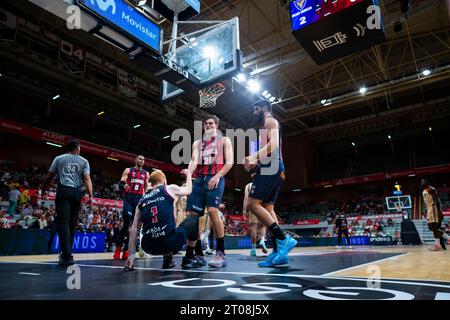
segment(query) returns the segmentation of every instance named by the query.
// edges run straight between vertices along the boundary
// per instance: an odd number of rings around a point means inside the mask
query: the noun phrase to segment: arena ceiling
[[[371,48],[319,66],[308,56],[291,33],[287,0],[201,0],[202,12],[194,20],[226,20],[238,15],[240,19],[240,42],[244,55],[244,67],[254,72],[264,88],[275,94],[279,98],[274,105],[276,115],[283,123],[286,135],[306,134],[317,143],[336,141],[356,136],[365,136],[368,140],[383,135],[388,131],[400,134],[414,128],[419,131],[432,125],[436,128],[448,126],[450,111],[450,28],[448,11],[445,0],[411,0],[407,19],[401,11],[401,1],[381,1],[381,5],[387,41]],[[16,43],[2,42],[0,52],[9,81],[1,80],[3,88],[24,96],[47,98],[57,91],[69,93],[68,97],[57,102],[72,112],[95,117],[98,111],[105,110],[107,115],[103,120],[128,129],[133,123],[144,122],[140,130],[146,137],[157,140],[179,127],[192,128],[192,120],[203,113],[197,108],[198,94],[192,93],[165,106],[159,104],[159,78],[129,62],[128,55],[109,44],[83,31],[68,31],[63,20],[24,0],[5,0],[0,6],[25,20],[20,26]],[[223,121],[224,126],[247,128],[252,119],[249,105],[257,98],[246,93],[228,91],[215,108],[207,111],[218,115]],[[85,74],[75,75],[67,71],[58,59],[58,38],[67,39],[86,49],[91,54]],[[125,70],[139,78],[138,98],[125,98],[117,92],[116,67]],[[159,24],[165,29],[165,39],[170,35],[171,23],[162,19]],[[423,69],[431,69],[431,75],[424,77],[420,74]],[[364,85],[369,91],[362,96],[357,90]],[[193,30],[192,26],[179,29],[186,33]],[[332,104],[322,105],[322,99],[327,99]],[[230,89],[229,80],[225,85]]]

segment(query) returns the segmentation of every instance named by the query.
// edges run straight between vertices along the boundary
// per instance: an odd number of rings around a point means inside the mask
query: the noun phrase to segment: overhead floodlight
[[[261,88],[260,83],[257,81],[253,79],[250,79],[248,83],[248,87],[250,91],[254,92],[258,92]]]

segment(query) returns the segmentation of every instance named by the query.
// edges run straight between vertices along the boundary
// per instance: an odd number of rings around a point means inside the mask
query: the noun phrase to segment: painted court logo
[[[115,0],[90,0],[91,4],[91,5],[95,6],[95,2],[100,9],[100,10],[104,11],[108,11],[111,6],[112,10],[112,14],[115,15],[116,11],[116,5]]]
[[[298,1],[294,1],[294,6],[299,10],[303,10],[306,4],[307,0],[300,0]]]

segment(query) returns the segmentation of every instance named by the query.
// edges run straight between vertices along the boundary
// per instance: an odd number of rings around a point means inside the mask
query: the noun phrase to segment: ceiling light
[[[241,73],[240,72],[237,76],[238,81],[242,82],[246,80],[246,78],[245,74]]]
[[[138,124],[133,127],[135,129],[140,127],[142,125]]]
[[[431,71],[428,69],[426,69],[422,71],[422,75],[427,76],[431,74]]]
[[[250,91],[255,92],[256,92],[260,91],[261,87],[258,81],[254,80],[255,79],[250,79],[248,83],[248,87]]]
[[[51,99],[55,100],[61,97],[60,96],[58,93],[57,95],[56,95]]]
[[[359,90],[360,94],[365,94],[367,92],[367,88],[365,87],[361,87]]]
[[[57,144],[49,142],[46,142],[47,145],[50,145],[55,147],[62,148],[62,145]]]
[[[216,56],[217,55],[217,51],[215,47],[209,46],[205,46],[202,51],[204,56],[207,58],[212,58]]]

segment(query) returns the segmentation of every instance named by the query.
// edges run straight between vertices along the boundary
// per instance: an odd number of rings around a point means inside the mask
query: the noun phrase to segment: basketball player
[[[190,173],[186,169],[182,171],[186,176],[186,184],[184,188],[173,184],[167,186],[167,181],[163,172],[159,170],[153,171],[150,176],[150,182],[152,186],[152,190],[147,192],[140,201],[135,211],[135,217],[130,231],[129,248],[130,253],[125,266],[125,271],[133,270],[138,233],[142,226],[143,237],[142,238],[142,248],[146,253],[154,255],[163,255],[163,269],[174,268],[175,264],[173,260],[173,254],[176,254],[184,245],[187,239],[190,241],[196,241],[198,234],[198,215],[194,213],[190,214],[177,228],[176,223],[176,204],[180,197],[189,195],[192,191],[192,181]]]
[[[207,214],[200,218],[200,241],[201,245],[205,248],[205,254],[208,255],[214,254],[211,248],[212,247],[213,239],[214,234],[212,225],[211,220]],[[225,218],[223,214],[219,208],[218,213],[218,214],[223,223],[225,223]],[[202,221],[202,218],[204,218],[204,221]],[[223,205],[222,203],[221,208]],[[210,245],[211,242],[211,247]]]
[[[77,140],[70,140],[67,145],[67,153],[54,158],[48,173],[41,187],[41,194],[44,194],[53,177],[57,175],[58,183],[58,187],[55,202],[55,208],[56,214],[55,221],[60,243],[60,252],[58,265],[63,266],[73,265],[74,263],[72,252],[74,237],[79,215],[83,193],[81,188],[84,183],[89,195],[88,204],[93,204],[93,191],[92,182],[90,176],[90,166],[88,160],[80,156],[80,142]]]
[[[177,202],[176,205],[176,226],[178,226],[183,222],[186,217],[186,208],[187,196],[181,196]],[[185,187],[186,186],[184,182],[181,187]]]
[[[200,230],[201,234],[200,237],[200,241],[202,245],[202,249],[203,247],[206,255],[210,255],[212,254],[212,250],[210,246],[210,241],[209,241],[211,233],[212,226],[211,221],[208,217],[208,215],[203,216],[207,219],[205,221],[203,224],[203,228],[202,226],[202,222],[200,222]]]
[[[128,240],[129,228],[132,223],[136,207],[142,197],[149,187],[149,173],[143,169],[145,159],[143,155],[138,155],[135,159],[135,166],[130,168],[126,168],[123,173],[119,185],[120,190],[125,192],[122,215],[123,221],[123,225],[120,232],[113,257],[115,260],[119,260],[123,244],[125,244],[123,249],[122,260],[127,260],[129,255],[128,248]]]
[[[247,207],[259,220],[265,226],[269,229],[272,235],[273,251],[267,258],[267,260],[257,264],[261,267],[271,267],[277,265],[287,264],[289,262],[288,253],[296,246],[297,241],[284,233],[277,223],[277,218],[274,207],[282,182],[285,178],[285,170],[282,158],[281,147],[281,139],[279,123],[272,115],[272,108],[269,100],[260,100],[253,104],[254,111],[254,115],[260,128],[259,149],[256,153],[244,159],[244,168],[248,171],[256,167],[256,175],[250,191]]]
[[[421,179],[421,186],[423,190],[423,196],[427,211],[427,217],[426,217],[429,229],[432,231],[435,239],[435,243],[433,247],[428,250],[433,251],[437,251],[446,250],[446,241],[448,241],[448,236],[441,228],[441,224],[443,220],[443,216],[441,204],[440,200],[438,197],[436,189],[430,185],[426,179]]]
[[[335,221],[336,228],[338,232],[338,244],[335,248],[340,248],[341,247],[342,233],[346,237],[347,243],[350,249],[352,248],[350,244],[350,240],[348,230],[348,222],[344,215],[340,214],[337,214]]]
[[[233,151],[230,139],[218,133],[219,119],[215,116],[211,116],[204,119],[203,123],[204,127],[204,134],[202,140],[198,140],[193,143],[192,150],[192,157],[188,167],[189,174],[195,174],[196,179],[193,184],[192,194],[187,198],[187,211],[190,213],[195,213],[202,216],[206,207],[213,226],[217,244],[216,255],[209,262],[209,266],[217,268],[224,267],[227,265],[224,246],[224,225],[218,213],[218,209],[221,203],[225,185],[225,181],[224,177],[231,168],[233,164]],[[193,252],[195,244],[188,243],[186,254],[186,261],[192,260],[194,256]]]
[[[257,237],[258,231],[258,227],[259,225],[260,236],[261,238],[259,244],[264,254],[267,254],[267,249],[265,244],[266,228],[265,226],[261,224],[257,217],[250,211],[247,208],[248,198],[253,180],[254,180],[255,174],[251,175],[252,182],[246,185],[243,206],[244,215],[248,215],[248,221],[251,234],[251,238],[252,246],[250,253],[251,256],[256,256]]]

